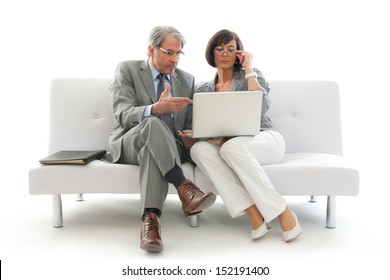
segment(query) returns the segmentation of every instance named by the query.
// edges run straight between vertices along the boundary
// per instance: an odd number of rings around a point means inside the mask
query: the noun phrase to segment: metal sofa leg
[[[83,197],[83,193],[81,193],[77,194],[77,196],[76,201],[80,202],[84,201]]]
[[[199,227],[199,214],[195,214],[197,215],[193,215],[189,217],[189,226],[192,227]]]
[[[56,228],[62,227],[63,225],[62,208],[61,195],[52,195],[53,214],[53,227]]]
[[[328,196],[327,199],[327,208],[326,223],[326,227],[328,228],[332,228],[332,229],[336,228],[336,196]]]

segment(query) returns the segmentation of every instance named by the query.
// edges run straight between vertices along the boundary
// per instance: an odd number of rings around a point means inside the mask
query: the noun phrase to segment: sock
[[[176,165],[175,165],[171,170],[166,173],[165,178],[168,182],[173,184],[177,189],[185,179],[186,179],[181,168]]]
[[[144,211],[142,218],[143,221],[145,217],[145,216],[149,214],[150,213],[155,213],[159,218],[161,215],[161,210],[160,210],[157,208],[145,208]]]

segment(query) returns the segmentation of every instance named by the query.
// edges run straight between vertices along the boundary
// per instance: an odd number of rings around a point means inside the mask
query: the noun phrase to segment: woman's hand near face
[[[237,58],[238,56],[239,62],[243,67],[245,71],[247,70],[251,72],[252,68],[252,61],[253,55],[250,53],[243,50],[237,50],[236,53]]]

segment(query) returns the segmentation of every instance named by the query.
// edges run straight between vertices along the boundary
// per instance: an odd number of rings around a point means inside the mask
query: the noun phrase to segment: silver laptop
[[[217,92],[195,93],[193,99],[193,105],[192,136],[194,138],[214,137],[227,136],[244,136],[255,135],[259,133],[261,121],[262,97],[263,93],[260,91],[237,91],[233,92]]]

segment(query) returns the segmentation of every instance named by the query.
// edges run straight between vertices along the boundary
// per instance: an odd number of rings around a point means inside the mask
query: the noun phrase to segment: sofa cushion
[[[282,162],[278,164],[263,165],[264,169],[277,191],[283,195],[358,195],[359,175],[358,170],[353,168],[351,164],[347,162],[343,156],[319,153],[286,153]],[[216,191],[208,178],[196,167],[195,172],[196,183],[199,187],[209,191]]]
[[[99,160],[95,160],[84,166],[74,165],[47,165],[34,168],[29,171],[29,184],[30,194],[66,194],[89,193],[140,193],[139,182],[139,165],[116,164],[108,163]],[[182,165],[184,173],[187,178],[194,181],[194,168],[189,162]],[[168,193],[177,193],[172,185]]]

